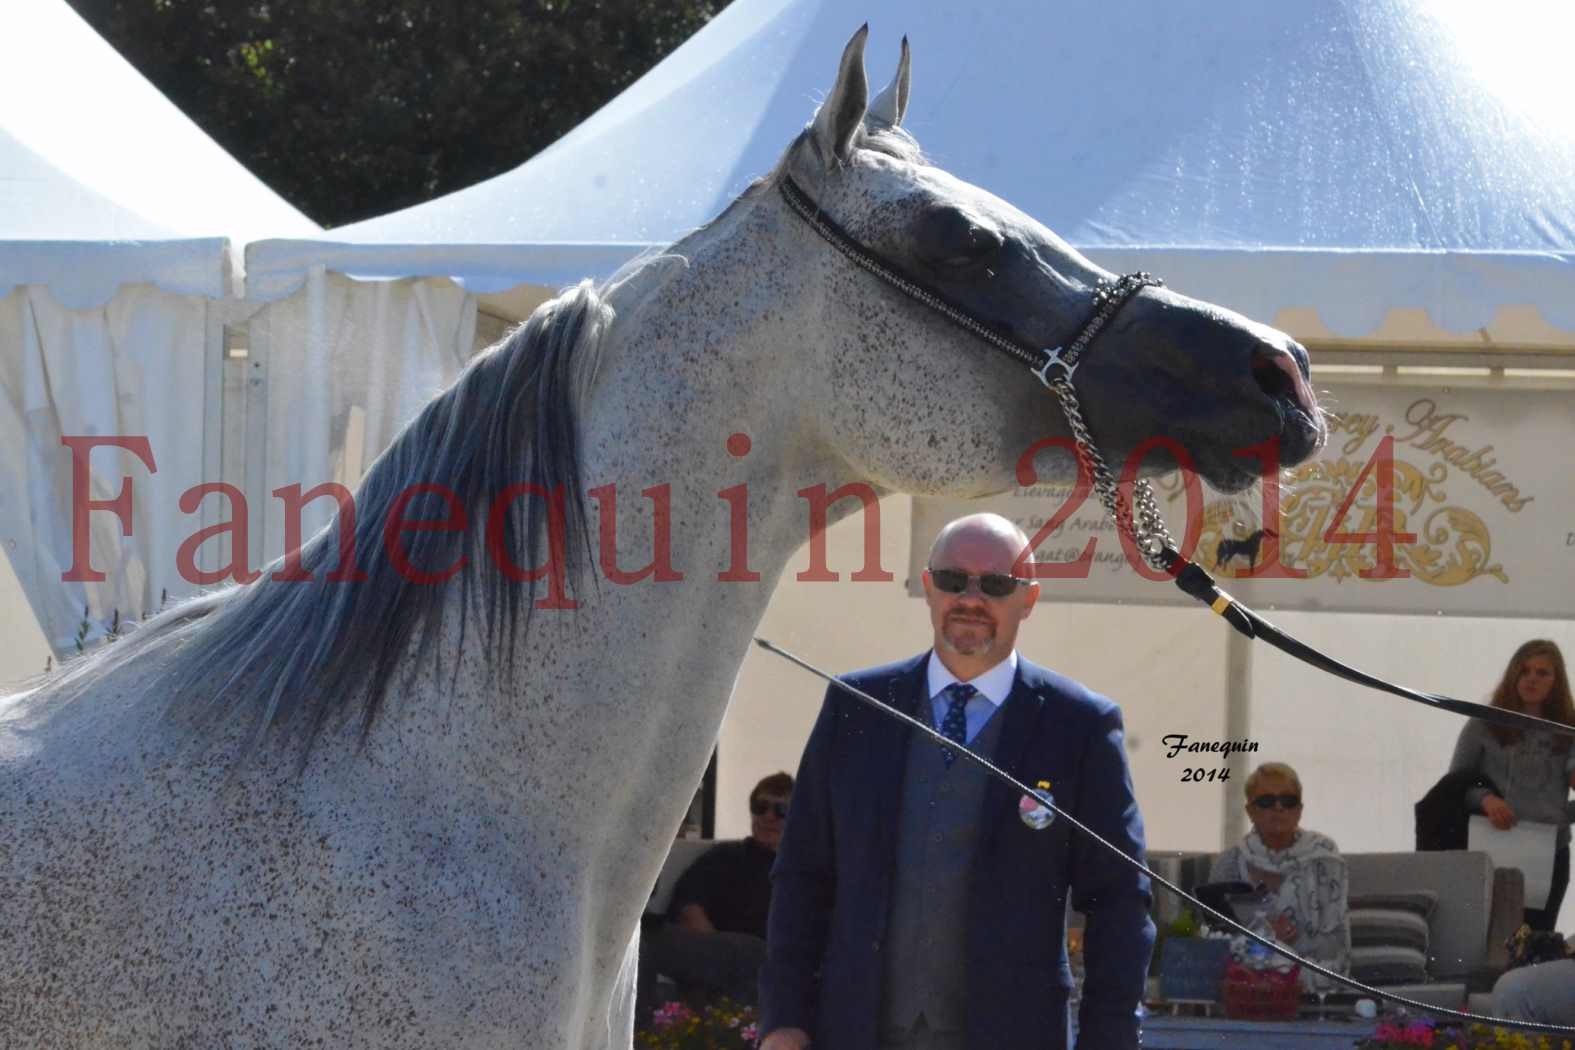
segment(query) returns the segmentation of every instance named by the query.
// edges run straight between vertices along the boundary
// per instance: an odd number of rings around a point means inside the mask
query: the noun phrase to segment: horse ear
[[[878,94],[869,107],[869,117],[893,127],[900,126],[908,106],[911,68],[911,57],[908,39],[904,35],[901,45],[901,54],[896,74],[890,84]]]
[[[812,134],[828,167],[848,159],[866,113],[868,100],[868,84],[863,63],[863,54],[868,32],[867,22],[852,37],[842,55],[836,84],[815,116],[812,127]]]

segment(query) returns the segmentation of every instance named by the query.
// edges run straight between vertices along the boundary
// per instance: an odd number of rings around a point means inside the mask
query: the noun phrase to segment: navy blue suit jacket
[[[761,1032],[795,1026],[811,1033],[815,1050],[869,1050],[877,1044],[884,940],[895,863],[896,831],[910,728],[832,686],[806,747],[772,878],[767,961],[761,973]],[[1059,818],[1043,832],[1027,828],[1018,817],[1018,794],[992,777],[986,793],[969,911],[968,976],[968,1046],[980,1050],[1065,1050],[1067,1038],[1067,993],[1072,984],[1064,938],[1066,900],[1086,916],[1084,989],[1079,1015],[1079,1046],[1088,1050],[1121,1050],[1139,1045],[1137,1013],[1154,938],[1148,879]],[[1013,690],[995,717],[1005,719],[995,763],[1029,785],[1049,779],[1056,803],[1128,855],[1143,859],[1143,830],[1124,753],[1120,712],[1112,702],[1076,682],[1020,659]],[[927,722],[927,655],[846,676],[848,682]]]

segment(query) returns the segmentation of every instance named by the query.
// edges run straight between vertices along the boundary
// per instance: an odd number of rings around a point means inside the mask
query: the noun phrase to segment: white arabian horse
[[[827,101],[777,165],[712,222],[603,289],[584,284],[547,304],[437,397],[374,464],[357,491],[345,569],[338,520],[306,545],[297,580],[269,578],[197,598],[0,708],[0,1046],[22,1048],[629,1048],[637,920],[713,745],[738,667],[782,569],[807,536],[801,488],[868,483],[874,491],[977,496],[1011,488],[1018,459],[1036,440],[1068,433],[1055,401],[1023,367],[835,251],[778,191],[788,177],[855,239],[996,329],[1039,347],[1066,340],[1087,319],[1096,282],[1110,277],[1014,207],[928,164],[900,123],[908,98],[907,52],[890,89],[868,102],[861,30],[849,45]],[[1106,327],[1076,375],[1088,424],[1115,463],[1153,434],[1176,439],[1215,487],[1236,491],[1254,479],[1234,451],[1278,437],[1284,464],[1305,459],[1323,436],[1302,349],[1283,334],[1161,288],[1143,287]]]

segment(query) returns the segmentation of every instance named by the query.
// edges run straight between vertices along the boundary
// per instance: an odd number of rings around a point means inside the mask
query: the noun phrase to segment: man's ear
[[[870,103],[868,113],[871,120],[882,122],[892,127],[899,127],[908,108],[911,73],[911,58],[908,40],[904,35],[901,44],[901,53],[897,71],[892,81]]]
[[[811,130],[812,137],[828,169],[847,160],[866,113],[868,101],[868,83],[863,64],[863,54],[869,27],[865,24],[853,36],[847,45],[842,56],[835,85],[815,116]]]

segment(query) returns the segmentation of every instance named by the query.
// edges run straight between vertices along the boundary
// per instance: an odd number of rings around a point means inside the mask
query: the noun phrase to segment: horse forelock
[[[865,123],[854,138],[854,149],[868,151],[916,166],[926,166],[930,163],[915,137],[905,129],[877,123]],[[811,128],[806,128],[790,144],[775,168],[768,174],[751,185],[751,190],[766,184],[773,184],[784,175],[791,166],[793,158],[801,149],[814,148],[818,152]]]
[[[177,655],[156,686],[170,693],[171,713],[209,734],[250,719],[253,748],[272,729],[299,733],[302,762],[321,731],[358,714],[364,740],[407,657],[441,666],[437,641],[452,588],[460,587],[460,634],[474,600],[490,644],[483,647],[492,673],[511,673],[517,638],[528,629],[538,583],[531,573],[498,571],[502,556],[523,571],[538,563],[545,540],[546,501],[523,494],[522,485],[561,495],[566,587],[581,579],[590,537],[580,487],[576,415],[594,379],[601,341],[614,316],[601,291],[588,280],[538,309],[504,340],[480,354],[449,388],[426,405],[370,467],[353,496],[353,561],[363,578],[333,580],[341,566],[340,513],[301,548],[299,580],[277,578],[281,558],[249,584],[209,594],[163,614],[100,653],[85,658],[40,692],[81,694],[107,671],[162,649]],[[384,533],[397,508],[403,521],[443,521],[462,510],[464,529],[400,531],[397,557]],[[463,561],[464,567],[448,577],[442,571]]]

